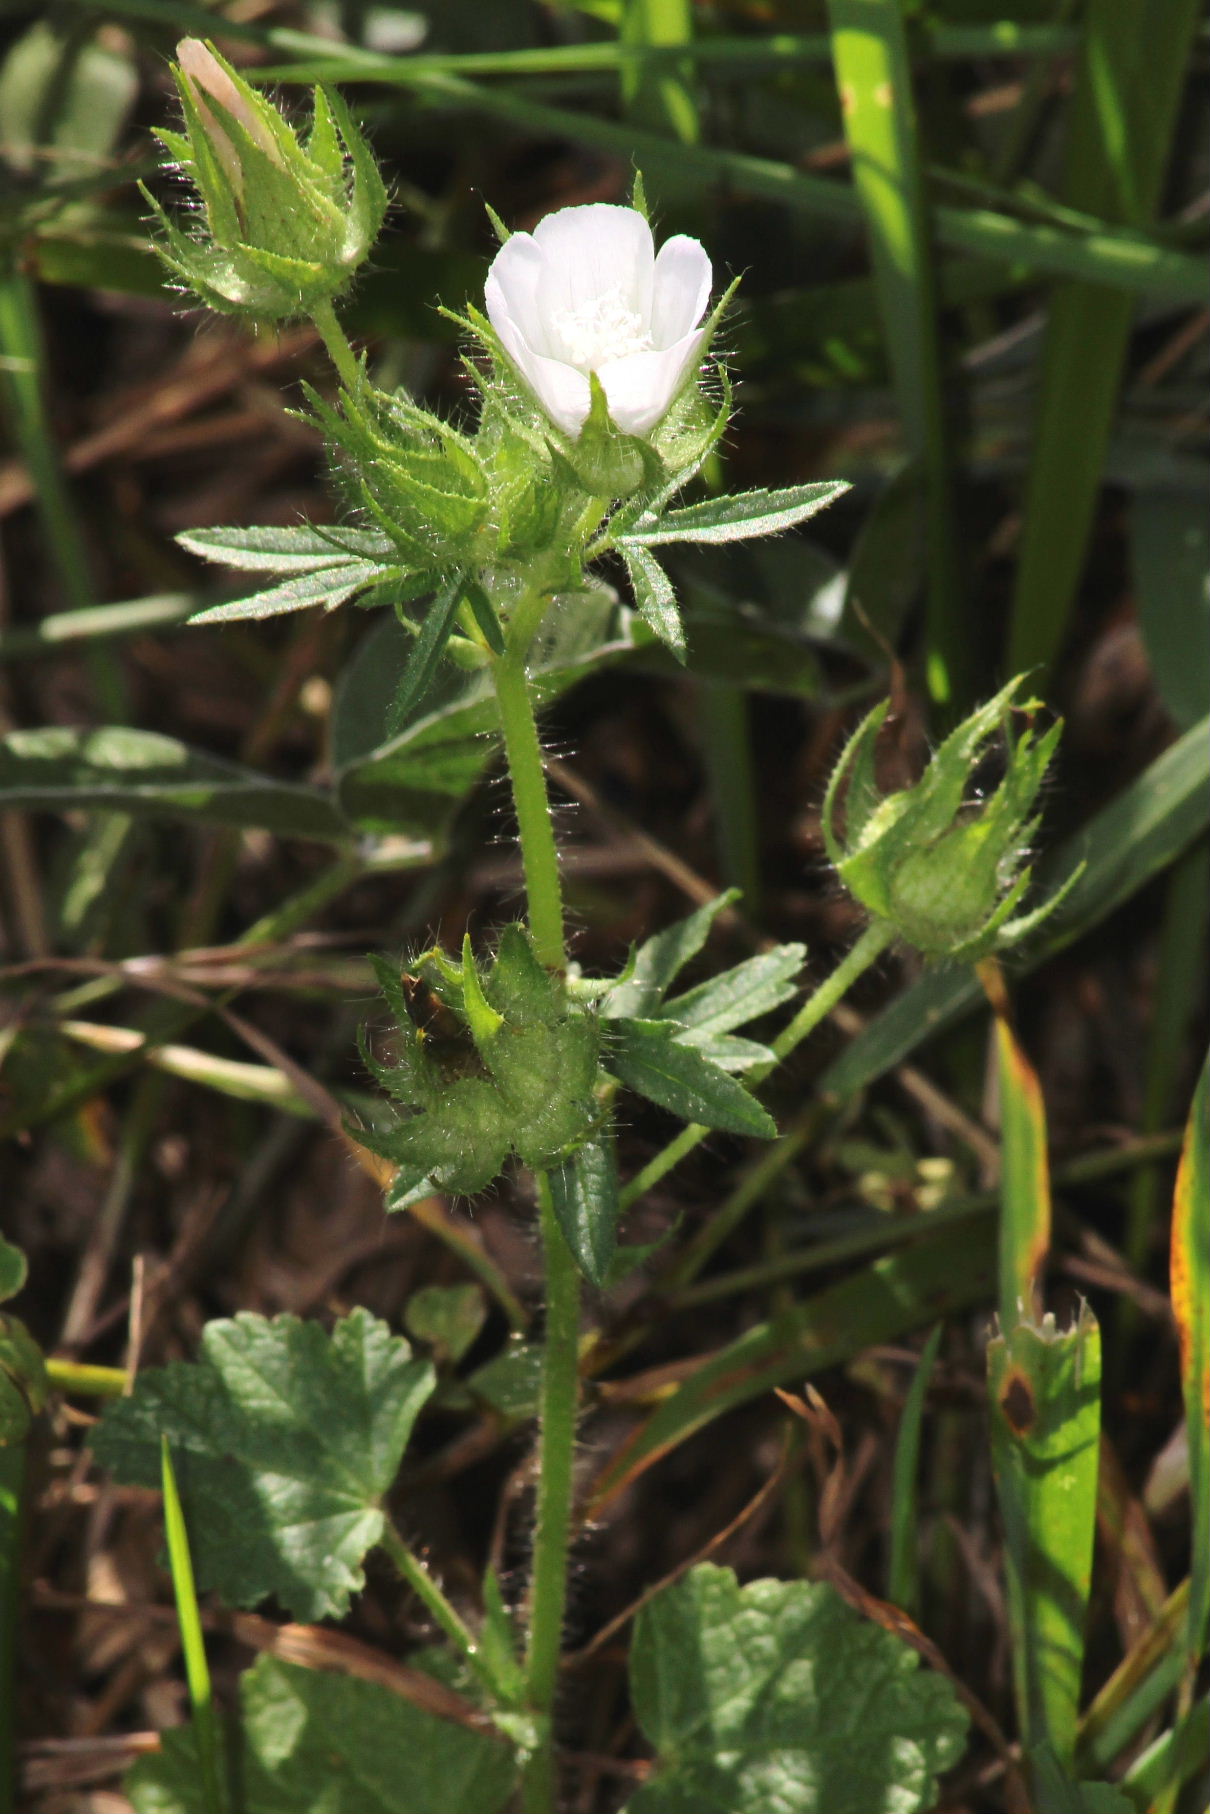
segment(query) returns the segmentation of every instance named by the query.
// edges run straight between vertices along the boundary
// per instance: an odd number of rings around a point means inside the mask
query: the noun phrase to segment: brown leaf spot
[[[1018,1374],[1014,1374],[1010,1378],[1000,1398],[1000,1406],[1008,1422],[1018,1436],[1024,1436],[1030,1431],[1036,1420],[1036,1408],[1032,1391],[1027,1381]]]

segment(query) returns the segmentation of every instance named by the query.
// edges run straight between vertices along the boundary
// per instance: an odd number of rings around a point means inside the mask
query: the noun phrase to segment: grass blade
[[[1038,1077],[1015,1036],[1006,989],[998,967],[990,959],[978,967],[995,1016],[1001,1134],[1000,1283],[1000,1313],[1003,1326],[1009,1328],[1023,1315],[1036,1317],[1041,1314],[1040,1285],[1051,1239],[1051,1202],[1045,1109]]]
[[[964,633],[952,462],[943,392],[934,262],[928,242],[924,179],[920,159],[905,15],[900,0],[829,0],[834,60],[856,191],[866,220],[885,339],[908,453],[918,458],[925,476],[925,530],[928,595],[927,677],[932,698],[943,706],[961,705],[969,694],[969,639]]]
[[[1177,1177],[1173,1213],[1171,1255],[1171,1296],[1180,1339],[1181,1374],[1188,1438],[1192,1543],[1191,1586],[1186,1645],[1189,1669],[1196,1670],[1210,1643],[1210,1056],[1197,1084]]]
[[[918,1520],[917,1479],[923,1417],[927,1395],[943,1332],[943,1325],[938,1323],[932,1331],[921,1355],[900,1417],[892,1474],[891,1548],[888,1575],[887,1599],[914,1617],[919,1603]]]
[[[1088,544],[1134,311],[1127,293],[1082,283],[1064,285],[1053,298],[1044,351],[1034,453],[1027,485],[1024,529],[1013,604],[1008,667],[1013,672],[1049,665],[1059,650]],[[1083,51],[1069,129],[1065,204],[1100,218],[1141,228],[1150,224],[1156,208],[1199,14],[1198,0],[1166,0],[1164,5],[1091,0],[1086,17]]]
[[[1066,1770],[1074,1756],[1095,1528],[1100,1417],[1100,1332],[1095,1318],[1085,1305],[1072,1329],[1060,1333],[1052,1318],[1019,1320],[989,1344],[988,1363],[992,1460],[1006,1536],[1006,1570],[1018,1714],[1027,1751],[1047,1743]]]
[[[167,1438],[161,1438],[161,1458],[166,1540],[191,1708],[206,1814],[226,1814],[227,1801],[223,1789],[221,1739],[216,1717],[186,1527]]]

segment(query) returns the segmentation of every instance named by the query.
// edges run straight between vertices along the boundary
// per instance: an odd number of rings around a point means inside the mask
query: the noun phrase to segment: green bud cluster
[[[1056,895],[1031,914],[1012,918],[1032,879],[1025,853],[1038,823],[1032,809],[1062,731],[1057,722],[1039,739],[1030,728],[1014,739],[1011,722],[1012,699],[1022,683],[1019,676],[962,724],[940,746],[916,786],[881,796],[875,782],[875,744],[889,708],[884,702],[867,716],[844,749],[828,787],[822,815],[827,851],[847,889],[877,918],[889,922],[899,936],[928,956],[973,961],[1026,935],[1059,903]],[[1000,735],[1005,739],[1007,762],[1001,785],[984,801],[969,799],[970,778],[976,765]],[[836,819],[843,799],[844,835],[838,832]]]
[[[411,972],[430,989],[454,1024],[452,1040],[418,1025],[411,1014],[398,968],[384,959],[375,960],[376,973],[396,1021],[394,1063],[382,1064],[371,1055],[363,1035],[361,1052],[368,1069],[406,1114],[388,1131],[356,1130],[356,1138],[399,1166],[404,1185],[428,1179],[445,1190],[469,1194],[485,1188],[502,1169],[511,1152],[534,1169],[556,1165],[592,1133],[600,1113],[595,1096],[601,1042],[594,1008],[569,1000],[563,980],[539,964],[526,929],[515,924],[504,931],[493,961],[481,970],[466,939],[459,966],[437,949],[423,954]]]
[[[156,135],[195,188],[203,206],[197,232],[183,233],[144,188],[165,236],[159,251],[171,270],[204,304],[218,311],[277,321],[310,313],[343,289],[367,256],[386,216],[387,196],[373,156],[339,96],[315,89],[310,130],[301,139],[275,108],[209,46],[188,39],[180,45],[174,73],[183,112],[184,132],[161,131]]]

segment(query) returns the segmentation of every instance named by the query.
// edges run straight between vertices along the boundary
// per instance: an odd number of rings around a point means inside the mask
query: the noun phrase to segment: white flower
[[[713,270],[702,244],[684,235],[668,239],[656,257],[650,227],[637,209],[592,203],[560,210],[545,217],[531,234],[514,233],[495,256],[486,284],[486,312],[503,346],[553,421],[569,435],[578,437],[590,410],[589,372],[598,374],[613,423],[626,434],[643,435],[660,422],[699,356],[707,331],[699,326],[709,301]]]

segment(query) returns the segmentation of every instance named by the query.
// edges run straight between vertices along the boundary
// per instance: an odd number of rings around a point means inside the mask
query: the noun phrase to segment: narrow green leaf
[[[463,583],[460,576],[454,576],[434,597],[425,613],[414,647],[389,709],[387,720],[388,734],[399,732],[411,709],[425,692],[432,680],[453,629],[455,617],[463,596]]]
[[[1170,1269],[1172,1302],[1180,1339],[1181,1375],[1188,1441],[1192,1546],[1191,1585],[1187,1633],[1188,1666],[1195,1670],[1210,1647],[1210,1060],[1208,1056],[1195,1091],[1178,1171],[1173,1210]]]
[[[473,578],[468,578],[464,585],[464,597],[479,628],[493,653],[501,656],[506,649],[503,629],[491,598],[481,584]]]
[[[348,830],[329,797],[317,789],[281,782],[206,754],[169,737],[120,726],[83,730],[56,727],[12,733],[0,740],[0,806],[70,809],[91,806],[236,826],[264,826],[278,834],[338,843],[348,839]]]
[[[626,980],[604,998],[602,1012],[605,1017],[643,1017],[655,1008],[682,969],[703,949],[716,919],[740,897],[738,889],[729,889],[684,918],[646,940],[636,954],[632,970]]]
[[[796,992],[796,982],[806,958],[806,948],[800,944],[786,944],[756,956],[663,1003],[658,1013],[678,1022],[681,1026],[703,1033],[725,1033],[767,1013],[791,999]]]
[[[1049,1742],[1064,1769],[1070,1768],[1074,1755],[1095,1530],[1100,1419],[1100,1332],[1095,1318],[1085,1305],[1071,1330],[1060,1332],[1049,1314],[1042,1322],[1016,1321],[988,1347],[988,1378],[993,1466],[1007,1541],[1006,1564],[1016,1696],[1026,1747]]]
[[[1040,1287],[1051,1241],[1051,1206],[1046,1113],[1038,1077],[1016,1038],[1003,985],[993,968],[984,973],[995,980],[990,989],[995,1015],[1001,1133],[1000,1288],[1000,1314],[1004,1327],[1011,1327],[1022,1315],[1041,1314]]]
[[[918,1519],[918,1471],[921,1437],[926,1400],[943,1333],[943,1324],[934,1326],[919,1359],[900,1417],[896,1440],[892,1482],[891,1534],[887,1598],[911,1616],[916,1616],[919,1596]]]
[[[167,1436],[161,1437],[161,1466],[166,1540],[201,1777],[202,1799],[207,1814],[225,1814],[227,1802],[223,1789],[224,1768],[185,1518],[179,1495]]]
[[[327,610],[334,609],[368,587],[381,584],[392,577],[392,570],[377,562],[350,558],[346,560],[334,560],[322,568],[301,572],[277,585],[237,600],[207,608],[192,615],[188,622],[195,625],[244,620],[255,620],[319,606]]]
[[[342,1615],[363,1580],[361,1561],[383,1532],[382,1497],[392,1484],[417,1414],[434,1387],[432,1365],[413,1360],[408,1344],[360,1308],[338,1322],[330,1336],[317,1324],[285,1315],[271,1320],[248,1313],[206,1325],[200,1361],[142,1371],[130,1396],[109,1405],[91,1440],[98,1458],[123,1483],[160,1485],[160,1439],[170,1440],[193,1541],[198,1583],[218,1591],[230,1605],[253,1605],[272,1594],[300,1620]]]
[[[1059,652],[1087,548],[1133,320],[1130,295],[1102,287],[1094,279],[1060,285],[1052,299],[1041,366],[1042,374],[1014,596],[1008,664],[1012,671],[1049,665]],[[1200,11],[1198,0],[1170,0],[1159,19],[1146,4],[1123,6],[1120,0],[1089,0],[1066,139],[1067,160],[1062,199],[1070,207],[1136,228],[1149,226],[1158,205]]]
[[[725,1071],[742,1073],[760,1064],[771,1068],[777,1061],[770,1047],[753,1040],[731,1034],[721,1034],[706,1030],[677,1027],[676,1038],[678,1043],[690,1046],[699,1051],[713,1064]]]
[[[732,1570],[702,1563],[647,1603],[638,1614],[631,1654],[631,1693],[637,1719],[657,1752],[656,1776],[627,1803],[625,1814],[800,1814],[866,1814],[893,1806],[897,1814],[918,1814],[934,1805],[940,1774],[953,1766],[963,1751],[968,1720],[948,1680],[919,1667],[919,1658],[900,1639],[852,1611],[829,1584],[764,1579],[740,1587]]]
[[[333,565],[346,558],[391,563],[392,544],[379,532],[344,526],[325,528],[301,524],[293,526],[218,527],[181,532],[175,539],[180,546],[205,559],[232,569],[286,573],[308,572]]]
[[[740,494],[709,499],[667,513],[649,527],[644,522],[627,530],[622,545],[624,551],[636,546],[649,547],[676,542],[722,544],[781,533],[808,520],[851,488],[846,481],[824,481],[773,491],[756,490]]]
[[[548,1176],[555,1215],[576,1263],[584,1277],[599,1290],[607,1285],[615,1249],[619,1204],[619,1190],[615,1152],[611,1137],[603,1135],[584,1144],[560,1166],[551,1169]]]
[[[628,1019],[611,1023],[615,1031],[607,1049],[606,1066],[620,1081],[687,1122],[751,1137],[776,1138],[776,1124],[744,1086],[709,1062],[700,1052],[675,1040],[676,1024],[652,1020]]]
[[[499,1738],[434,1715],[381,1685],[346,1675],[298,1667],[264,1655],[241,1677],[240,1814],[351,1814],[498,1814],[512,1793],[516,1771],[512,1748]],[[202,1796],[195,1727],[174,1727],[162,1733],[160,1750],[138,1761],[123,1786],[137,1814],[209,1814]]]
[[[943,381],[935,261],[930,243],[933,223],[927,204],[921,133],[916,116],[906,14],[900,0],[828,0],[835,69],[845,133],[852,156],[853,186],[865,217],[885,341],[905,440],[924,477],[925,562],[928,580],[926,669],[931,697],[960,717],[970,690],[970,639],[965,625],[958,551],[961,527],[953,493],[953,455]]]
[[[684,629],[674,590],[664,570],[641,545],[625,540],[619,544],[633,587],[637,610],[645,623],[682,664],[686,661],[687,651]]]

